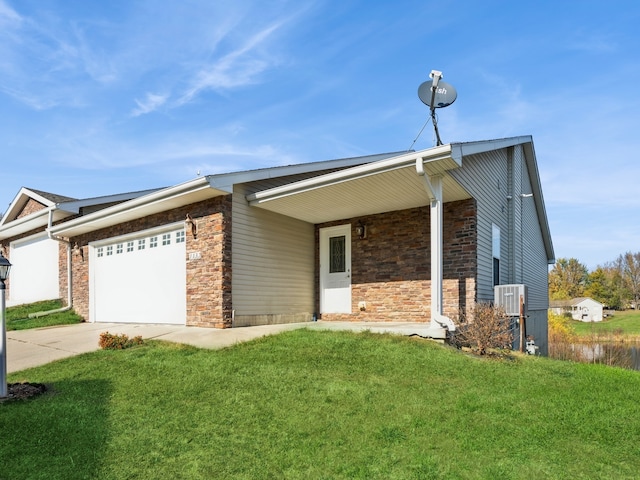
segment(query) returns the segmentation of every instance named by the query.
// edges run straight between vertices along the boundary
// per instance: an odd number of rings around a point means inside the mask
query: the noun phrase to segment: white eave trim
[[[462,159],[461,150],[451,145],[443,145],[438,147],[417,152],[412,152],[388,159],[349,168],[331,173],[254,193],[246,196],[246,198],[250,205],[258,205],[267,201],[346,182],[416,165],[416,161],[429,162],[450,159],[456,163],[452,167],[461,166]]]
[[[232,193],[228,191],[212,188],[209,181],[209,177],[199,177],[199,178],[115,205],[58,225],[51,228],[50,232],[54,235],[64,237],[70,237],[78,235],[164,211],[204,199]]]
[[[36,229],[42,228],[43,230],[48,225],[50,212],[53,212],[53,217],[54,221],[57,221],[67,217],[71,216],[71,213],[64,210],[57,209],[54,207],[48,207],[37,211],[31,214],[12,221],[4,225],[0,226],[0,240],[17,236]]]

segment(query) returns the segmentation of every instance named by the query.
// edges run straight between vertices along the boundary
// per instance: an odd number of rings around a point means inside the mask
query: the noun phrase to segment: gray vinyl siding
[[[500,263],[500,275],[501,283],[507,283],[509,250],[508,236],[507,173],[507,163],[506,150],[498,150],[466,157],[461,168],[449,172],[477,201],[477,298],[478,302],[493,301],[493,266],[492,243],[492,224],[497,225],[501,230]]]
[[[497,225],[501,232],[500,265],[500,284],[516,284],[525,283],[528,287],[528,306],[530,310],[546,309],[548,304],[547,257],[534,201],[531,197],[522,197],[521,193],[531,193],[531,186],[522,145],[464,157],[461,168],[449,172],[477,200],[478,220],[477,260],[478,264],[477,283],[477,301],[494,301],[493,280],[492,225]]]
[[[522,198],[522,235],[521,239],[523,243],[522,272],[522,283],[528,285],[528,310],[548,310],[548,266],[545,248],[533,198],[528,198]],[[531,192],[530,182],[527,175],[524,175],[524,192]]]
[[[235,326],[312,320],[314,308],[314,256],[315,248],[314,225],[261,209],[250,207],[244,196],[260,189],[274,187],[277,180],[272,179],[250,184],[234,185],[232,213],[232,297]]]

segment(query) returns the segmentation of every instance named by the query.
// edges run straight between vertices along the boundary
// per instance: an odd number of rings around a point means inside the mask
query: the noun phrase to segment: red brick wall
[[[197,226],[197,234],[194,239],[190,231],[186,231],[187,321],[187,325],[193,325],[223,328],[231,326],[232,307],[231,300],[231,195],[211,199],[113,226],[70,239],[73,246],[77,242],[83,252],[83,257],[76,254],[72,255],[73,299],[75,311],[87,320],[89,316],[89,260],[88,243],[156,227],[184,220],[188,212]],[[189,253],[200,253],[200,259],[189,260]],[[63,281],[61,268],[61,286]]]
[[[431,295],[430,229],[429,206],[345,220],[318,225],[318,229],[324,227],[352,223],[352,314],[325,314],[320,317],[324,320],[378,321],[430,321]],[[461,308],[471,307],[475,301],[476,255],[476,207],[474,199],[443,204],[443,306],[444,314],[456,319]],[[354,230],[359,221],[368,227],[366,239],[359,239]],[[319,272],[318,241],[316,241],[316,271]],[[319,299],[319,277],[316,273],[316,298]],[[366,310],[360,310],[359,302],[365,302]],[[316,307],[319,312],[319,301]]]

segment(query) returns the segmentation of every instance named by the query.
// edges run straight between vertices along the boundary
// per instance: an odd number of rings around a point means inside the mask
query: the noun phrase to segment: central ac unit
[[[494,288],[494,302],[497,307],[502,307],[508,316],[520,316],[520,300],[522,296],[524,306],[524,310],[523,314],[526,315],[527,303],[527,286],[523,284],[511,284],[509,285],[496,285]]]

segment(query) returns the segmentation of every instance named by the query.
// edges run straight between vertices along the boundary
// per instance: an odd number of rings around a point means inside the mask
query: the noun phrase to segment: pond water
[[[594,343],[592,344],[572,344],[571,349],[576,356],[575,360],[581,361],[587,363],[593,363],[602,364],[640,371],[640,347],[636,344],[612,343]]]

